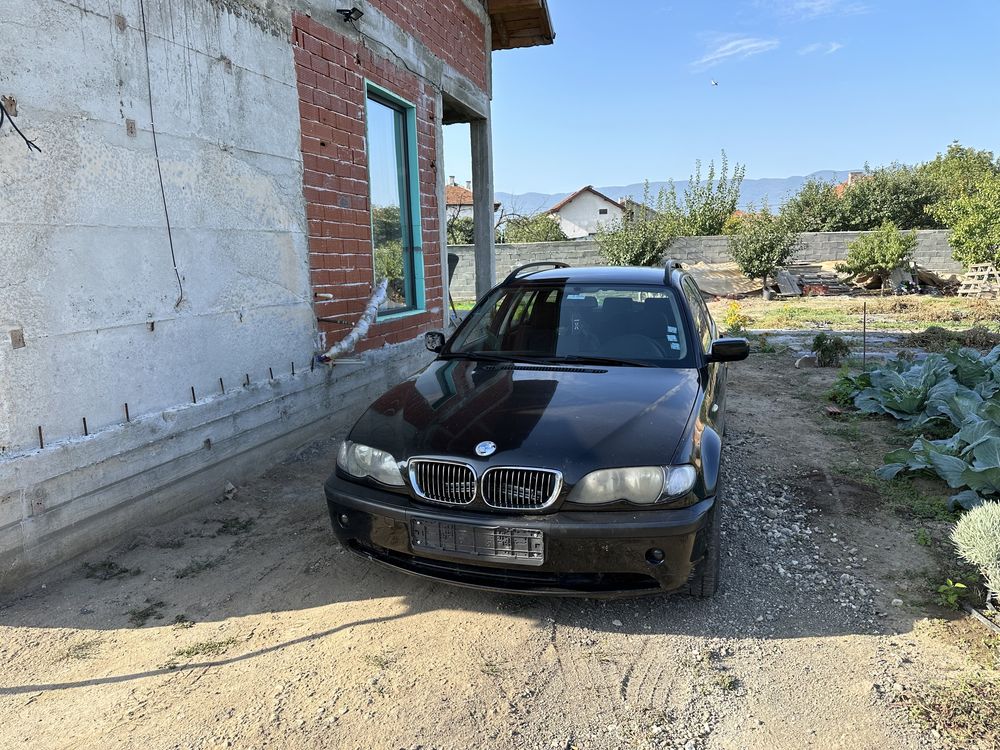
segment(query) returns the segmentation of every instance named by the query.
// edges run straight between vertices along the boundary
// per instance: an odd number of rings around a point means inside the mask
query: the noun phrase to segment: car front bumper
[[[454,508],[417,505],[406,497],[342,479],[334,473],[326,483],[325,490],[333,528],[338,540],[350,551],[399,570],[455,584],[505,592],[594,596],[616,596],[666,592],[685,585],[695,564],[705,552],[702,531],[714,506],[714,497],[682,509],[623,511],[559,511],[549,514],[519,515],[476,512]],[[531,565],[506,559],[475,557],[434,549],[413,548],[410,529],[414,521],[538,530],[544,537],[544,559]],[[655,564],[648,559],[651,550],[662,550],[663,560]]]

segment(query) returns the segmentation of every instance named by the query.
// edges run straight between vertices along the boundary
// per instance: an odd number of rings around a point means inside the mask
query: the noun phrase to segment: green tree
[[[790,226],[794,226],[799,232],[809,232],[832,231],[839,225],[840,199],[833,184],[826,181],[810,178],[802,185],[797,193],[782,205],[780,214]]]
[[[449,219],[447,223],[447,241],[449,245],[470,245],[474,243],[474,222],[472,217],[466,216],[456,216]]]
[[[653,208],[648,180],[644,188],[644,195],[641,204],[645,210],[635,210],[620,218],[597,226],[596,237],[601,254],[610,265],[627,266],[654,266],[662,264],[666,250],[675,237],[676,223],[667,210],[667,193],[661,190]]]
[[[752,279],[761,279],[764,287],[764,296],[767,297],[768,279],[773,276],[777,268],[784,264],[798,249],[800,239],[794,228],[779,215],[772,214],[766,206],[760,212],[748,212],[741,220],[736,231],[729,239],[729,249],[731,255],[743,274]]]
[[[949,237],[955,259],[967,266],[973,263],[991,263],[1000,268],[1000,175],[982,176],[968,193],[949,200],[940,210],[951,230]]]
[[[939,186],[941,196],[937,201],[927,207],[927,213],[944,226],[951,226],[956,217],[952,213],[952,207],[964,197],[974,198],[976,193],[992,178],[1000,176],[1000,159],[994,159],[993,152],[966,147],[956,141],[950,144],[945,154],[938,153],[934,160],[925,163],[918,168],[921,173]]]
[[[503,229],[503,241],[507,243],[530,243],[563,241],[568,239],[555,217],[547,213],[540,213],[522,217],[511,217],[505,223]]]
[[[855,275],[862,274],[881,277],[884,282],[893,270],[903,266],[911,257],[917,243],[916,231],[902,232],[891,222],[886,222],[878,229],[864,234],[848,245],[848,254],[845,262],[836,265],[838,271]]]
[[[959,141],[950,143],[945,154],[938,153],[934,159],[919,166],[918,171],[923,175],[939,184],[944,192],[944,199],[952,199],[972,194],[984,178],[1000,175],[1000,158],[996,159],[991,151],[962,146]]]
[[[730,176],[727,155],[722,151],[717,180],[714,160],[709,162],[706,179],[702,180],[700,159],[695,162],[695,168],[680,199],[673,184],[657,198],[662,210],[674,225],[671,231],[674,236],[700,236],[721,234],[726,221],[736,211],[739,201],[741,185],[745,174],[745,165],[735,164]]]
[[[888,221],[903,229],[940,228],[942,223],[927,213],[927,208],[942,197],[942,190],[939,183],[919,169],[899,164],[866,171],[864,176],[847,186],[840,201],[840,209],[835,229],[843,231],[868,231],[876,229]]]

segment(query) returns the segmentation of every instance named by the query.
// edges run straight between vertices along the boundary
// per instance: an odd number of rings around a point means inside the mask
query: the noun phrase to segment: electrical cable
[[[157,172],[166,225],[167,234],[173,268],[176,278],[179,291],[179,295],[175,305],[175,309],[179,308],[184,299],[185,294],[182,280],[178,269],[163,179],[158,148],[157,135],[155,126],[149,55],[148,38],[143,0],[139,0],[139,5],[142,27],[145,56],[147,85],[150,119],[150,127],[152,135]]]
[[[7,113],[5,105],[0,101],[0,127],[1,129],[5,118],[9,120],[12,128],[21,136],[28,148],[29,152],[33,149],[41,154],[41,148],[33,141],[27,138],[25,135],[15,123],[13,115]]]

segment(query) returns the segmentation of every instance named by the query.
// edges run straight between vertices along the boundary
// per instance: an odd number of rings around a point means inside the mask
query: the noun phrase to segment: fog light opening
[[[648,563],[652,565],[657,566],[663,563],[665,559],[665,554],[662,549],[652,548],[645,553],[645,558]]]
[[[341,527],[347,528],[350,520],[347,514],[340,514],[338,517],[338,522]]]

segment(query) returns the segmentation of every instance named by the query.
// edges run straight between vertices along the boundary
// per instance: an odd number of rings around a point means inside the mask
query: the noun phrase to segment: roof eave
[[[501,50],[553,44],[555,36],[547,0],[488,0],[487,4],[492,28],[492,50]]]

